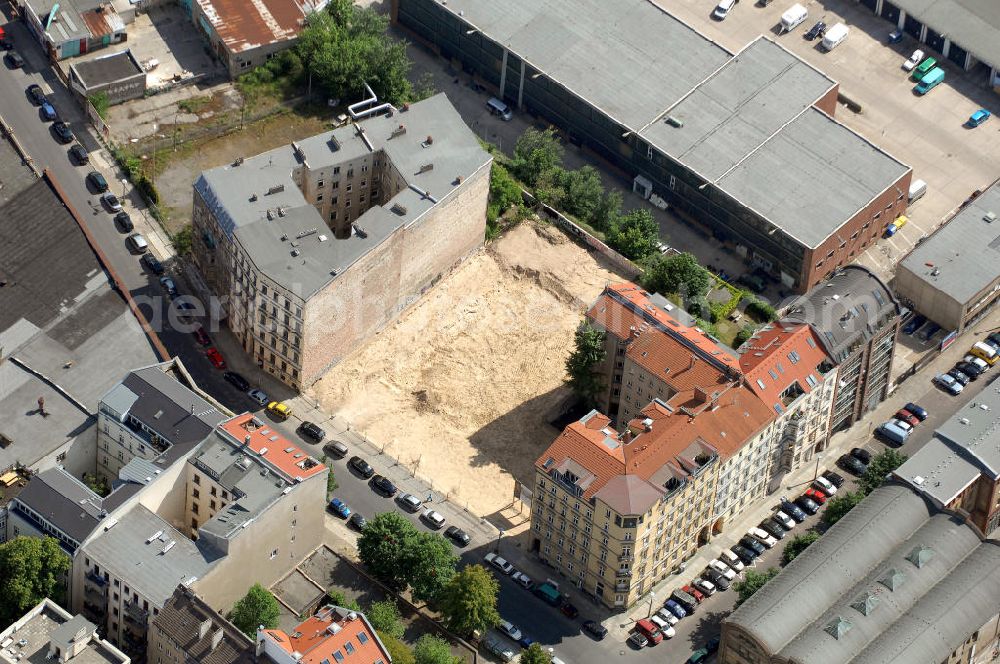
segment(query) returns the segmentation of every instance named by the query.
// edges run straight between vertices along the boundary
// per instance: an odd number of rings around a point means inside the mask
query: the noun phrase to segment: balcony
[[[615,592],[628,592],[630,587],[628,582],[617,582],[615,586]]]
[[[135,420],[130,417],[124,422],[125,427],[133,433],[146,444],[158,452],[163,453],[169,448],[169,444],[161,439],[160,437],[150,433],[142,428]]]
[[[634,554],[618,554],[618,562],[630,562],[634,560]]]
[[[125,603],[125,613],[126,620],[131,620],[145,627],[148,617],[148,612],[142,609],[143,608],[134,601]]]
[[[85,581],[101,590],[103,596],[107,596],[107,588],[108,582],[102,577],[92,571],[85,574]]]
[[[625,578],[631,578],[632,574],[631,570],[616,570],[616,575],[615,573],[616,578],[620,579]]]
[[[84,600],[83,606],[84,610],[89,616],[93,618],[92,622],[99,623],[103,623],[105,614],[104,604],[98,605]]]

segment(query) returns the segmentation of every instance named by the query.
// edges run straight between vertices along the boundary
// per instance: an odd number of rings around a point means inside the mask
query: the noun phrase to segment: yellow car
[[[282,420],[287,419],[292,413],[291,408],[282,402],[273,401],[268,404],[266,408],[268,413]]]

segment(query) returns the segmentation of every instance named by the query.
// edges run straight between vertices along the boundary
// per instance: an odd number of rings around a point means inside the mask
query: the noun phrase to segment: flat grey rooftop
[[[726,62],[730,55],[724,48],[647,0],[618,0],[612,4],[602,0],[509,0],[505,2],[483,2],[479,0],[450,0],[443,8],[474,26],[490,39],[509,48],[546,76],[591,103],[619,123],[638,131]]]
[[[836,84],[832,80],[771,40],[760,37],[738,53],[718,71],[673,106],[641,133],[642,138],[711,181],[716,181],[760,146],[772,135],[818,100]],[[667,123],[668,117],[684,123],[680,128]]]
[[[51,664],[60,660],[47,658],[50,640],[59,633],[61,627],[70,624],[64,617],[46,608],[33,617],[18,630],[14,641],[24,639],[29,643],[23,648],[11,645],[14,652],[24,655],[19,660],[9,654],[6,649],[0,652],[0,662],[12,664]],[[101,645],[91,641],[79,654],[68,660],[68,664],[119,664],[125,660],[120,654],[116,655]],[[83,620],[78,616],[71,620]]]
[[[940,34],[947,34],[952,41],[973,54],[978,59],[994,66],[1000,66],[1000,9],[995,0],[892,0],[894,4]]]
[[[895,471],[895,475],[912,486],[917,490],[931,497],[940,505],[947,505],[962,491],[981,476],[979,469],[939,438],[935,436],[924,446]]]
[[[141,67],[132,55],[129,49],[98,57],[71,65],[82,81],[88,88],[117,81],[144,73]]]
[[[256,266],[284,287],[306,297],[322,288],[399,228],[413,222],[456,189],[459,177],[466,179],[492,161],[444,94],[437,94],[389,117],[382,115],[361,121],[364,138],[353,124],[311,137],[291,144],[243,160],[239,165],[232,164],[203,172],[193,186],[211,208],[225,232],[236,237]],[[381,151],[408,184],[383,206],[371,207],[354,222],[363,232],[346,239],[336,239],[319,213],[304,197],[293,180],[293,172],[305,167],[314,170],[339,164]],[[393,138],[392,131],[405,124],[406,132]],[[429,135],[434,140],[429,144],[424,142]],[[432,169],[421,168],[431,163]]]
[[[993,385],[982,391],[975,401],[964,406],[936,430],[937,436],[951,443],[951,447],[957,450],[971,462],[977,465],[983,473],[995,480],[1000,479],[1000,436],[997,431],[1000,427],[1000,388]]]
[[[190,585],[192,579],[201,578],[211,569],[218,557],[214,552],[204,549],[172,527],[169,523],[139,503],[120,517],[117,524],[84,545],[81,550],[112,574],[124,579],[141,595],[157,606],[163,606],[179,583]],[[170,541],[175,543],[164,552]],[[153,538],[158,531],[162,535]]]
[[[994,183],[950,220],[922,242],[902,261],[901,268],[920,278],[930,286],[960,303],[968,302],[985,289],[990,288],[1000,275],[1000,221],[988,221],[984,218],[990,211],[1000,218],[1000,185]]]
[[[8,139],[0,136],[0,181],[4,185],[0,190],[0,206],[5,205],[9,200],[38,180],[34,174],[15,149]]]
[[[906,173],[911,168],[815,108],[803,112],[722,178],[718,183],[721,188],[744,205],[756,211],[807,247],[816,248],[847,221]]]

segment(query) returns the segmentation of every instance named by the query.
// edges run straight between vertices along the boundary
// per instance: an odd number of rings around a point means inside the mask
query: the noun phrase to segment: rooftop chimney
[[[206,618],[206,619],[200,622],[198,631],[199,639],[204,638],[207,634],[212,625],[212,622],[210,618]]]
[[[218,647],[222,640],[224,635],[224,631],[220,628],[215,631],[212,636],[211,645],[211,649],[213,650]]]

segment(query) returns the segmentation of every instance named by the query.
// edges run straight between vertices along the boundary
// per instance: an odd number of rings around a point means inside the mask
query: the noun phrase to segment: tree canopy
[[[413,598],[419,601],[429,601],[435,598],[455,574],[455,570],[458,559],[454,554],[452,545],[442,537],[434,533],[417,532],[415,537],[408,539],[404,553],[405,578],[410,587]]]
[[[528,648],[523,651],[520,660],[520,664],[551,664],[551,656],[536,642],[531,644]]]
[[[813,532],[807,532],[802,534],[794,536],[785,546],[782,553],[782,563],[787,565],[820,537],[819,533]]]
[[[601,378],[595,370],[596,365],[602,362],[605,358],[606,354],[604,349],[605,333],[601,330],[592,326],[585,322],[577,330],[574,337],[575,347],[566,360],[566,370],[568,375],[567,384],[581,399],[592,405],[602,388]]]
[[[666,257],[658,255],[647,262],[647,268],[642,277],[642,284],[647,290],[664,294],[676,293],[686,300],[704,297],[708,292],[712,284],[711,274],[704,268],[692,254],[686,252]]]
[[[382,641],[388,652],[393,664],[415,664],[415,659],[413,651],[404,643],[399,639],[386,633],[379,633],[379,637]]]
[[[515,146],[511,166],[516,176],[529,185],[534,186],[542,174],[555,168],[561,166],[564,150],[557,135],[553,129],[540,130],[529,127],[519,138]]]
[[[71,566],[71,559],[61,548],[57,540],[51,537],[42,538],[19,536],[0,545],[0,627],[5,626],[18,619],[29,609],[47,597],[60,602],[65,591],[62,579]]]
[[[780,570],[772,567],[762,572],[752,569],[747,569],[743,580],[735,582],[732,587],[735,589],[738,595],[736,606],[740,605],[758,591],[770,580],[779,574]]]
[[[628,212],[618,218],[616,223],[612,224],[606,233],[607,244],[630,260],[641,260],[655,251],[659,235],[659,227],[650,211],[644,208],[640,208]]]
[[[882,484],[887,476],[905,462],[908,456],[892,449],[885,449],[873,457],[865,474],[859,479],[859,487],[866,495]]]
[[[867,496],[861,491],[853,492],[841,492],[827,501],[826,505],[821,518],[823,522],[829,526],[833,525],[864,499]]]
[[[453,655],[449,643],[445,640],[431,634],[423,634],[414,646],[413,652],[416,664],[461,664],[462,659]]]
[[[280,613],[280,606],[272,594],[259,583],[255,583],[248,591],[244,597],[237,601],[230,613],[229,618],[233,624],[252,639],[256,637],[257,627],[262,626],[267,629],[273,629],[277,627]]]
[[[563,171],[562,185],[565,195],[563,206],[565,211],[592,225],[595,216],[601,205],[604,190],[598,171],[590,165],[586,165],[576,170]]]
[[[483,632],[500,623],[500,616],[497,610],[497,598],[499,590],[499,584],[492,574],[481,565],[475,564],[465,566],[451,578],[437,598],[437,604],[444,617],[445,625],[452,631],[463,636],[468,636],[476,631]]]
[[[405,625],[403,624],[400,612],[395,602],[392,599],[373,603],[365,614],[374,629],[381,634],[386,634],[400,640],[405,633]]]
[[[397,590],[405,589],[407,582],[406,551],[418,532],[410,521],[396,512],[379,513],[369,521],[358,540],[358,552],[360,558],[370,572],[377,578]]]

